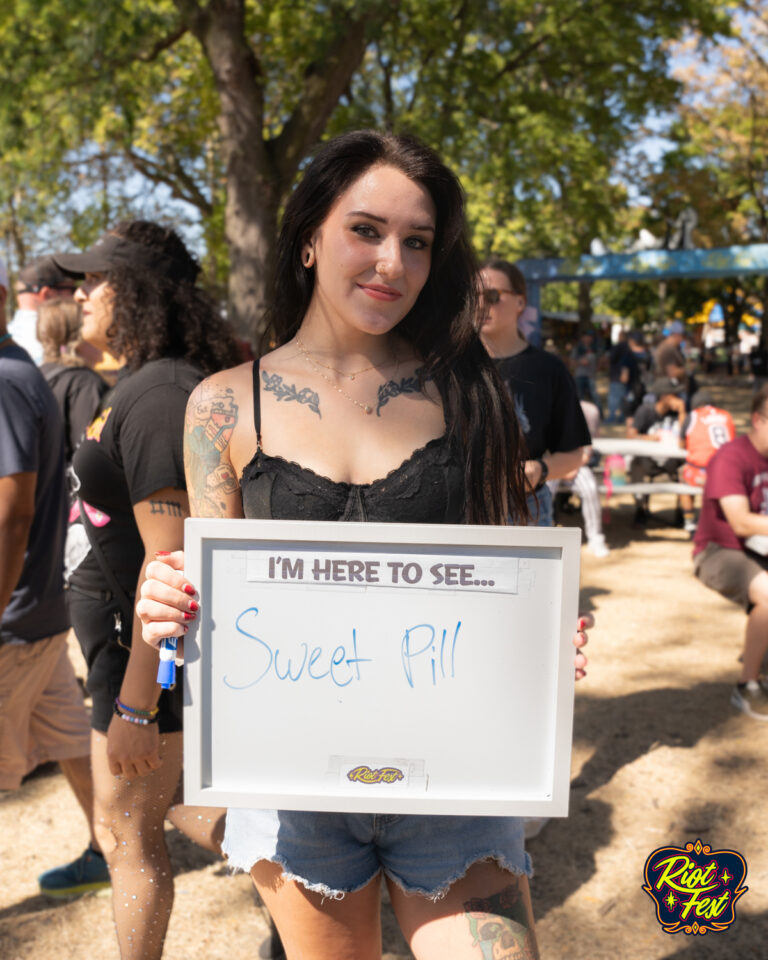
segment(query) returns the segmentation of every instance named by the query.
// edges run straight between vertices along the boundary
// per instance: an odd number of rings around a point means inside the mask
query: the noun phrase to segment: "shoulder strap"
[[[119,603],[125,617],[129,639],[133,617],[133,604],[119,583],[114,573],[107,562],[103,552],[96,539],[95,532],[82,500],[78,500],[80,517],[95,558],[113,594]]]
[[[260,365],[260,357],[254,361],[252,369],[253,383],[253,405],[254,425],[256,433],[257,443],[257,450],[262,450],[261,425],[260,384],[260,377],[259,373]]]

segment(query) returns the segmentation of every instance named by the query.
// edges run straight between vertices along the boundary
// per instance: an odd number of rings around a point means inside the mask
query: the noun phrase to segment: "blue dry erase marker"
[[[161,640],[159,651],[159,661],[157,677],[157,683],[164,689],[172,689],[175,685],[175,662],[177,646],[177,637],[166,637]]]

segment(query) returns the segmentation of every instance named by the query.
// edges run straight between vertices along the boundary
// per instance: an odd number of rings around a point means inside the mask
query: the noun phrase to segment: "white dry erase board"
[[[195,519],[185,522],[186,575],[201,593],[200,622],[185,639],[185,802],[191,804],[329,811],[486,815],[567,815],[573,706],[573,637],[577,620],[580,530],[555,528]]]

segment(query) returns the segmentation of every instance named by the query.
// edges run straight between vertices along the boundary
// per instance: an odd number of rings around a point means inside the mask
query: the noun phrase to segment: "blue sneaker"
[[[111,882],[107,865],[103,855],[89,846],[79,857],[70,863],[49,870],[37,877],[41,894],[55,898],[71,898],[109,887]]]

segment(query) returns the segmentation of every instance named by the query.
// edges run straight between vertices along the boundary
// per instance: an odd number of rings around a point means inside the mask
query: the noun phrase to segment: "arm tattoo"
[[[180,503],[176,501],[166,500],[150,500],[151,514],[167,515],[171,517],[182,517],[183,513],[182,508]]]
[[[305,404],[322,419],[319,407],[319,397],[317,393],[306,387],[298,391],[295,384],[288,385],[283,382],[283,378],[277,374],[272,374],[262,371],[265,391],[274,393],[278,401],[286,400],[291,401],[296,401],[300,404]]]
[[[473,939],[473,946],[479,946],[483,960],[537,960],[538,956],[525,905],[518,883],[513,883],[498,893],[486,898],[475,898],[464,903],[464,907]]]
[[[377,416],[380,416],[380,410],[390,400],[402,394],[420,392],[422,388],[422,383],[432,379],[431,375],[423,378],[423,367],[416,370],[413,376],[401,378],[399,382],[398,381],[390,380],[381,385],[378,390],[378,400],[376,410]]]
[[[237,421],[238,407],[234,402],[232,389],[203,383],[194,391],[187,410],[185,428],[185,461],[191,510],[194,515],[204,517],[220,517],[225,514],[226,504],[223,498],[237,491],[238,484],[231,465],[221,457],[228,446]]]

